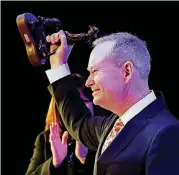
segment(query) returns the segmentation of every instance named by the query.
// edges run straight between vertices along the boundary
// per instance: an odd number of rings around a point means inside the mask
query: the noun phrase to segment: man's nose
[[[94,82],[94,81],[90,75],[86,81],[85,86],[87,87],[91,87],[92,84],[93,86]]]

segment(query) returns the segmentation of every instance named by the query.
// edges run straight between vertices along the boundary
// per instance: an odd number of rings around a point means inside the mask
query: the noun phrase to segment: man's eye
[[[92,73],[97,73],[97,70],[93,70]]]

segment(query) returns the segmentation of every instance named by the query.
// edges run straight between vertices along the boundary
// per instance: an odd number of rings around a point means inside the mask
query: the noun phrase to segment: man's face
[[[95,47],[91,53],[88,65],[88,69],[90,73],[90,77],[89,75],[87,82],[86,80],[86,86],[91,87],[91,88],[93,92],[93,103],[107,109],[114,101],[119,99],[121,94],[124,87],[124,84],[122,78],[122,73],[120,69],[115,63],[115,62],[108,57],[108,54],[115,43],[111,41],[107,41],[107,42],[101,44]]]

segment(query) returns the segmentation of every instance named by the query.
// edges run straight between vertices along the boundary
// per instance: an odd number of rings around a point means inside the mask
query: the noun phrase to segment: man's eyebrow
[[[87,67],[87,70],[90,72],[94,67],[92,65],[91,67]]]
[[[94,69],[98,69],[99,67],[97,64],[96,66],[92,66],[87,68],[87,69],[89,72]]]

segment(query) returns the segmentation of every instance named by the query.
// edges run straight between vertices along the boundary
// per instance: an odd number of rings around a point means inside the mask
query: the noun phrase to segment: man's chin
[[[99,100],[98,99],[94,97],[93,100],[93,104],[95,105],[99,105]]]
[[[103,100],[99,98],[95,98],[94,96],[93,101],[94,106],[95,105],[99,105],[98,106],[102,107],[102,106],[103,102],[102,104]]]

